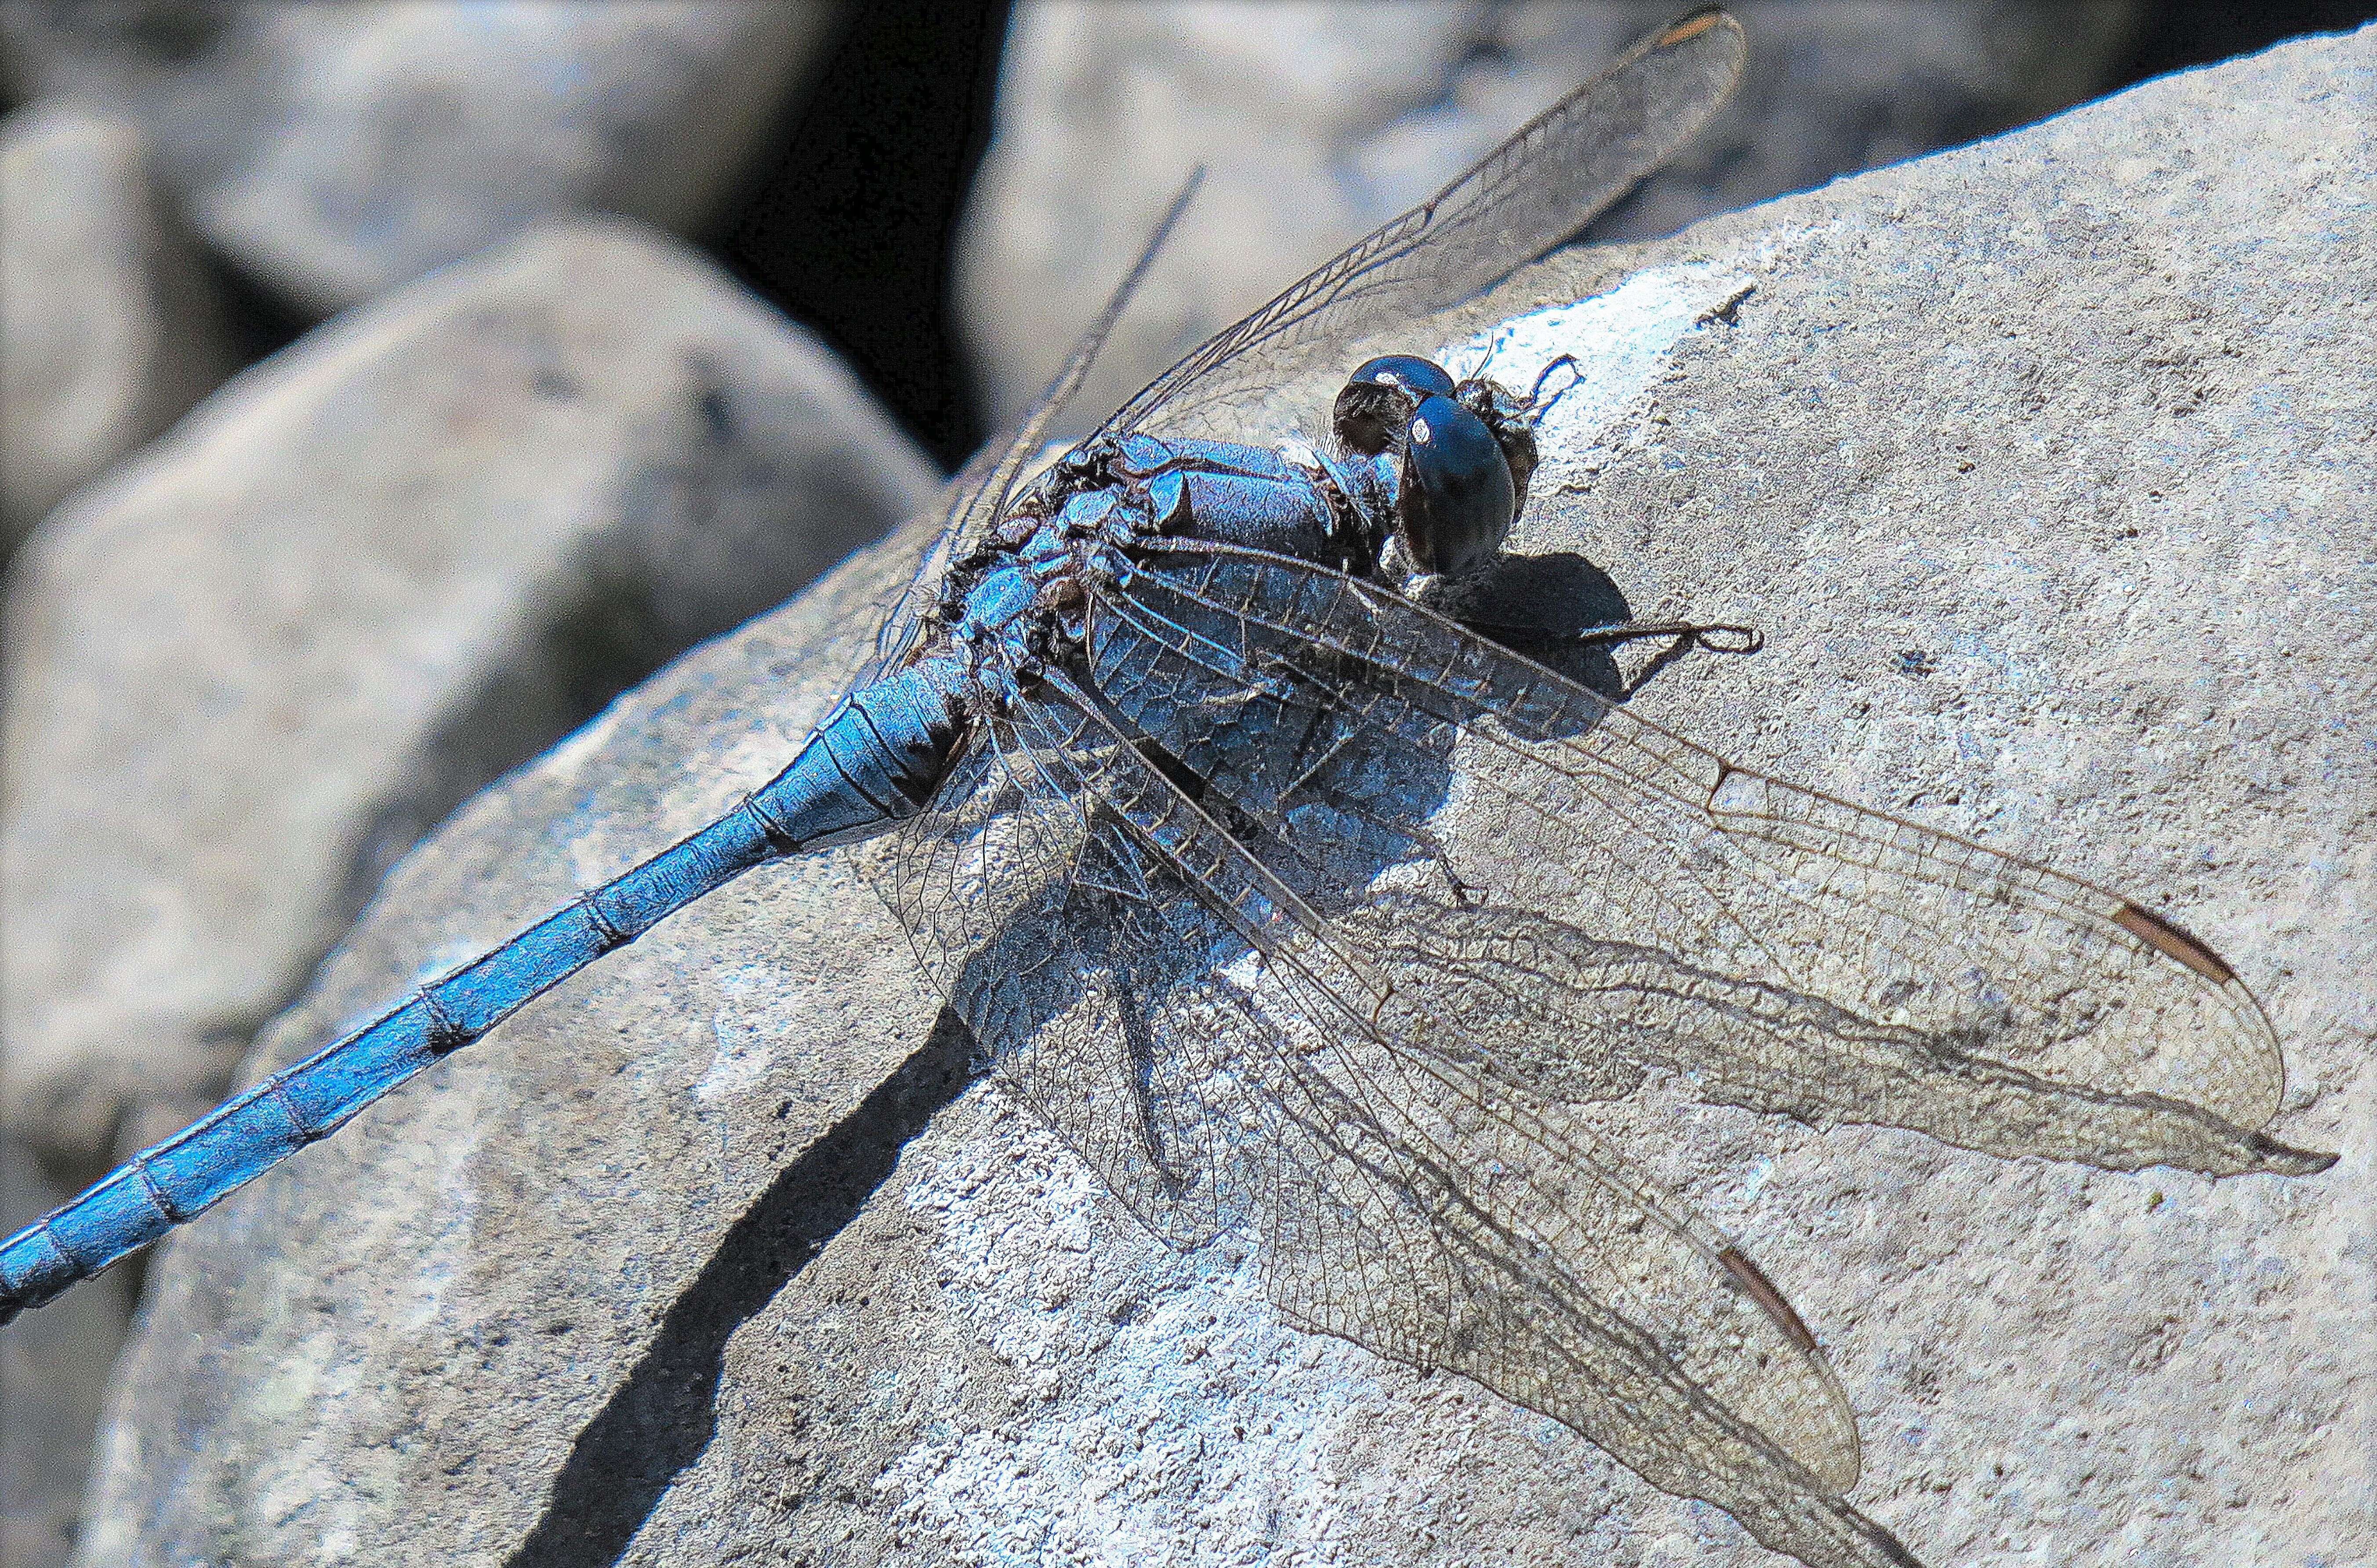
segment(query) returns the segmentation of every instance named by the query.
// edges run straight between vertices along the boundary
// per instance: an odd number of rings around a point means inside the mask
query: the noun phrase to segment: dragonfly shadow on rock
[[[860,1210],[890,1174],[900,1153],[969,1083],[972,1043],[962,1022],[944,1008],[924,1044],[865,1099],[785,1167],[724,1234],[712,1255],[670,1305],[651,1345],[602,1409],[578,1435],[535,1527],[508,1560],[508,1568],[603,1568],[618,1562],[671,1487],[701,1457],[715,1433],[717,1395],[730,1336],[772,1300]]]
[[[602,1568],[619,1560],[671,1487],[700,1458],[715,1433],[715,1406],[728,1341],[739,1326],[764,1310],[890,1176],[900,1151],[988,1064],[958,1012],[944,1009],[926,1043],[855,1109],[784,1169],[724,1234],[711,1256],[669,1307],[650,1347],[575,1442],[534,1529],[508,1560],[509,1568]],[[1036,1013],[1032,1035],[1087,992],[1121,999],[1110,1045],[1129,1061],[1136,1120],[1150,1145],[1152,1169],[1165,1170],[1153,1090],[1160,1071],[1149,1015],[1201,972],[1177,963],[1177,946],[1135,941],[1129,904],[1113,894],[1127,872],[1093,835],[1071,874],[1015,919],[968,967],[976,995],[997,976],[1045,979],[1027,988]],[[1404,756],[1386,780],[1354,780],[1327,805],[1332,847],[1302,881],[1309,895],[1339,907],[1348,901],[1330,889],[1361,889],[1388,865],[1426,854],[1423,848],[1361,821],[1361,789],[1392,788],[1404,806],[1440,804],[1451,775],[1444,756]],[[1492,599],[1525,645],[1555,651],[1566,630],[1624,619],[1625,601],[1605,574],[1571,557],[1547,573],[1519,574],[1530,595]],[[1606,648],[1571,646],[1564,658],[1568,674],[1615,692],[1621,677]],[[1241,772],[1277,771],[1279,736],[1268,734],[1236,755]],[[1587,584],[1577,609],[1553,614],[1562,585]],[[1191,1237],[1158,1223],[1159,1233],[1177,1243],[1210,1239],[1218,1227]],[[1243,945],[1231,952],[1204,951],[1224,964],[1245,957]],[[1018,805],[1012,791],[995,801],[1002,810]],[[1185,888],[1165,901],[1194,901]],[[1178,1197],[1178,1172],[1165,1178]]]
[[[1277,1177],[1249,1168],[1270,1157],[1224,1131],[1276,1043],[1236,976],[1271,961],[1265,939],[1247,928],[1247,910],[1225,906],[1111,806],[1068,818],[1047,782],[1066,770],[1059,750],[996,726],[970,762],[979,772],[973,820],[944,829],[944,849],[963,876],[1005,860],[1028,882],[1001,925],[948,943],[967,953],[950,980],[952,1002],[985,1038],[1029,1045],[988,1052],[983,1064],[1095,1169],[1135,1216],[1176,1246],[1193,1247],[1258,1221],[1259,1193]],[[1094,640],[1092,656],[1137,756],[1281,880],[1280,893],[1352,934],[1381,909],[1466,911],[1470,931],[1497,918],[1458,870],[1452,848],[1427,827],[1457,790],[1456,731],[1389,735],[1361,721],[1342,688],[1319,689],[1284,672],[1204,687],[1123,625]],[[1429,592],[1480,634],[1548,666],[1612,702],[1621,701],[1691,646],[1687,636],[1630,679],[1607,642],[1585,639],[1631,625],[1627,599],[1607,574],[1581,556],[1505,557],[1461,580],[1437,580]],[[1559,1079],[1564,1098],[1607,1098],[1630,1088],[1640,1071],[1608,1075],[1546,1057],[1536,1087]],[[1553,731],[1572,740],[1595,723],[1583,710],[1565,714]],[[1347,665],[1344,680],[1402,682]]]
[[[1432,579],[1417,595],[1417,602],[1613,700],[1622,700],[1673,661],[1663,657],[1631,679],[1621,670],[1607,640],[1583,640],[1630,626],[1633,610],[1613,579],[1595,562],[1570,551],[1540,555],[1501,554],[1484,568],[1462,577]]]
[[[672,1485],[700,1458],[714,1435],[716,1399],[730,1336],[771,1302],[890,1177],[901,1149],[962,1093],[980,1067],[979,1047],[956,1011],[943,1010],[926,1043],[856,1108],[786,1167],[725,1233],[710,1259],[671,1303],[650,1347],[575,1442],[535,1527],[508,1561],[510,1568],[603,1568],[619,1561]],[[1138,1122],[1161,1169],[1157,1109],[1150,1095],[1158,1070],[1146,1009],[1196,977],[1178,965],[1151,961],[1174,948],[1132,946],[1130,924],[1104,890],[1121,871],[1094,844],[1057,897],[1018,916],[1008,940],[985,948],[978,964],[997,965],[1018,952],[1062,953],[1080,974],[1133,1001],[1117,1010],[1117,1047],[1129,1060]],[[1577,633],[1627,620],[1627,602],[1608,576],[1579,557],[1507,557],[1469,583],[1464,600],[1503,640],[1612,697],[1627,685],[1607,647],[1576,643]],[[1328,807],[1344,832],[1304,891],[1329,902],[1327,882],[1357,890],[1395,861],[1426,855],[1423,847],[1361,825],[1358,792],[1344,792]],[[1440,804],[1451,775],[1443,758],[1405,759],[1390,784],[1406,807]],[[1033,992],[1050,1014],[1066,1005],[1064,976]],[[1175,1241],[1192,1239],[1160,1227]]]

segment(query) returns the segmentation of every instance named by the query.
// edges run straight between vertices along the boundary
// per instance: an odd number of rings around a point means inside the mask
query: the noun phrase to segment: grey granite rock
[[[71,1556],[93,1439],[100,1424],[110,1370],[125,1338],[132,1304],[134,1273],[102,1279],[86,1301],[78,1293],[54,1304],[62,1310],[54,1323],[38,1316],[23,1320],[27,1333],[0,1335],[0,1562],[10,1568],[60,1568]],[[68,1196],[45,1181],[24,1145],[0,1132],[0,1226],[14,1226]]]
[[[339,319],[234,380],[165,440],[52,516],[26,545],[9,598],[0,842],[0,1112],[54,1168],[82,1170],[162,1133],[218,1094],[254,1032],[283,1005],[395,857],[471,792],[579,724],[613,692],[676,652],[764,609],[915,509],[933,485],[930,467],[830,353],[692,252],[625,221],[582,221],[536,232]]]
[[[1030,0],[1017,9],[1003,66],[996,137],[978,177],[959,253],[962,320],[994,421],[1009,419],[1044,384],[1079,325],[1092,317],[1192,165],[1209,170],[1189,217],[1112,342],[1081,407],[1110,408],[1186,351],[1360,233],[1441,187],[1523,121],[1686,6],[1680,0],[1348,3],[1275,7],[1185,3],[1113,6],[1084,0]],[[1602,226],[1604,237],[1671,233],[1696,219],[2036,118],[2086,97],[2132,34],[2134,0],[1964,0],[1925,5],[1748,3],[1734,6],[1750,33],[1751,57],[1741,92],[1701,138]]]
[[[232,369],[209,279],[149,177],[147,138],[134,122],[50,101],[0,119],[0,559],[61,498],[168,425]],[[0,1349],[0,1562],[14,1568],[54,1568],[70,1550],[86,1462],[109,1369],[126,1331],[129,1277]],[[0,1129],[0,1225],[15,1225],[67,1194],[42,1179],[27,1147]]]
[[[712,215],[771,119],[814,64],[840,13],[833,4],[757,0],[493,0],[489,3],[333,6],[144,0],[98,6],[58,0],[0,0],[0,39],[16,56],[20,85],[103,100],[149,123],[159,138],[168,174],[204,233],[241,267],[304,311],[325,316],[493,243],[543,216],[594,210],[624,213],[688,234]]]
[[[168,425],[233,368],[209,282],[186,238],[149,182],[147,139],[136,122],[47,102],[0,119],[0,556],[62,497]]]
[[[1634,700],[1751,764],[2125,888],[2212,939],[2268,1004],[2292,1074],[2275,1135],[2344,1155],[2318,1178],[2222,1179],[1981,1157],[1890,1129],[1810,1129],[1653,1092],[1613,1111],[1612,1134],[1762,1260],[1827,1346],[1863,1427],[1867,1472],[1852,1496],[1937,1564],[2345,1562],[2373,1558],[2368,1316],[2377,1095],[2377,775],[2360,718],[2377,709],[2368,303],[2377,295],[2377,30],[2161,81],[2018,135],[1789,198],[1654,245],[1565,254],[1451,318],[1413,325],[1404,348],[1461,344],[1511,322],[1514,354],[1566,342],[1594,353],[1592,382],[1563,405],[1521,547],[1584,550],[1645,616],[1687,611],[1761,625],[1762,655],[1677,664]],[[171,1243],[115,1401],[85,1562],[1314,1562],[1777,1563],[1721,1514],[1653,1491],[1566,1430],[1476,1390],[1285,1329],[1254,1289],[1241,1246],[1169,1255],[997,1095],[976,1088],[938,1114],[957,1052],[847,852],[759,872],[574,981]],[[804,600],[679,663],[536,768],[477,800],[406,866],[249,1070],[293,1058],[431,965],[495,938],[729,804],[778,763],[863,656],[867,610],[901,573],[897,548],[858,558]]]

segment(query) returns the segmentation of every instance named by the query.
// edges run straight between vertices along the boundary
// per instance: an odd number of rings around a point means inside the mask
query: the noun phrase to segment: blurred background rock
[[[0,549],[26,539],[5,608],[6,800],[0,804],[0,1229],[13,1228],[220,1090],[249,1034],[286,1001],[394,856],[469,791],[552,742],[677,651],[775,600],[924,501],[931,461],[950,467],[1027,401],[1193,163],[1212,176],[1081,402],[1077,426],[1349,238],[1424,196],[1684,0],[1373,5],[777,4],[770,0],[389,0],[331,6],[203,0],[0,0]],[[2154,75],[2367,19],[2377,2],[2221,6],[2125,0],[1744,4],[1751,75],[1724,121],[1595,231],[1631,237],[2012,126]],[[130,1269],[0,1332],[0,1564],[47,1568],[70,1553],[80,1476],[137,1278]]]

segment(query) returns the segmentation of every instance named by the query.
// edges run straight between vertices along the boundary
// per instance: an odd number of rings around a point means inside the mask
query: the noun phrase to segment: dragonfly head
[[[1333,403],[1332,430],[1344,449],[1368,458],[1392,453],[1402,460],[1396,506],[1396,533],[1408,557],[1422,571],[1454,576],[1476,569],[1497,554],[1522,508],[1537,462],[1533,401],[1483,377],[1457,381],[1433,361],[1411,355],[1386,355],[1357,365]]]

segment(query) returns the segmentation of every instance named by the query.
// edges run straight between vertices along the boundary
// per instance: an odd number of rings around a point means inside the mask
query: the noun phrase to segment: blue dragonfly
[[[1672,24],[1525,127],[1439,197],[1380,229],[1182,360],[1048,467],[1032,463],[1147,261],[1145,257],[1018,431],[959,476],[944,527],[881,629],[871,664],[780,773],[726,814],[157,1145],[0,1247],[0,1323],[145,1247],[669,915],[769,860],[889,836],[878,887],[1004,1089],[1047,1123],[1154,1234],[1185,1248],[1236,1231],[1258,1239],[1268,1295],[1287,1320],[1415,1365],[1449,1368],[1577,1430],[1654,1485],[1726,1508],[1760,1540],[1812,1565],[1911,1564],[1913,1553],[1845,1499],[1860,1468],[1855,1419],[1813,1334],[1751,1259],[1595,1132],[1589,1108],[1666,1071],[1707,1099],[1803,1119],[1895,1125],[1984,1153],[2228,1173],[2312,1173],[2331,1161],[2262,1135],[2283,1087],[2278,1043],[2255,999],[2210,947],[2130,900],[2019,859],[1756,774],[1634,716],[1605,688],[1590,640],[1528,619],[1533,565],[1501,548],[1526,499],[1542,381],[1526,395],[1401,353],[1354,369],[1317,437],[1282,423],[1273,394],[1363,338],[1473,296],[1573,233],[1686,140],[1733,89],[1745,51],[1738,26],[1714,10]],[[1606,635],[1710,639],[1716,628],[1618,626]]]

